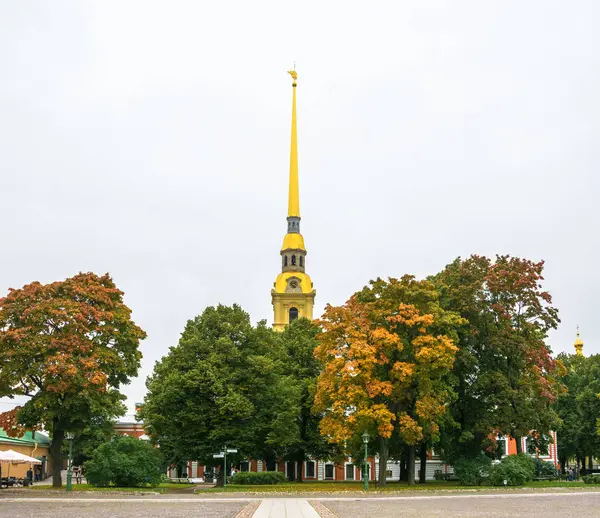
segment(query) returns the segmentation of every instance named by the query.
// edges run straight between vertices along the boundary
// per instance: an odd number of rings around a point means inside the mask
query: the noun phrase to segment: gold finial
[[[582,351],[584,343],[583,342],[580,338],[579,324],[578,326],[577,324],[577,334],[576,332],[577,337],[575,343],[574,341],[574,346],[576,350],[576,354],[580,356],[584,356]]]
[[[298,76],[294,65],[294,69],[287,72],[292,76],[295,84],[296,81]]]

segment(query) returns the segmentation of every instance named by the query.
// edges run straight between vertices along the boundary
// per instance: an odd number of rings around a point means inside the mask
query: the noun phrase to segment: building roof
[[[48,436],[38,431],[33,432],[27,431],[23,436],[19,437],[9,437],[4,430],[0,428],[0,443],[11,444],[16,445],[35,446],[35,444],[42,446],[50,446],[50,440]]]
[[[135,414],[127,414],[120,419],[115,423],[115,427],[117,427],[127,425],[143,425],[143,421],[141,420],[137,420]]]

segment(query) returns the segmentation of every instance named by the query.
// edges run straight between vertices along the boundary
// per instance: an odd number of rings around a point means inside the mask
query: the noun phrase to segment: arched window
[[[291,257],[291,263],[292,265],[296,265],[296,257],[297,256],[293,255]]]
[[[288,257],[286,256],[284,256],[284,266],[286,266],[287,268],[288,264]]]
[[[300,267],[303,267],[304,266],[303,261],[303,256],[300,256],[299,259],[299,263]]]
[[[294,320],[298,319],[298,309],[294,307],[291,307],[289,311],[289,322],[291,322]]]

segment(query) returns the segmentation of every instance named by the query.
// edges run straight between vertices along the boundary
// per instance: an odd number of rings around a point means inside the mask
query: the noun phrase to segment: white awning
[[[10,450],[5,451],[0,451],[0,462],[8,463],[13,464],[42,464],[41,460]]]

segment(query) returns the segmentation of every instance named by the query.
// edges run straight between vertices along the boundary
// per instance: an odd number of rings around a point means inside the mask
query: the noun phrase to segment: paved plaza
[[[240,495],[233,497],[126,497],[74,495],[68,498],[58,497],[14,497],[0,494],[0,518],[40,518],[80,518],[110,517],[119,518],[185,517],[280,518],[355,518],[358,514],[386,518],[390,517],[447,518],[461,517],[474,518],[500,518],[521,516],[531,518],[577,518],[600,517],[600,492],[583,491],[579,492],[562,492],[474,494],[423,495],[405,496],[335,497],[305,498],[291,497],[287,498],[247,497]]]

